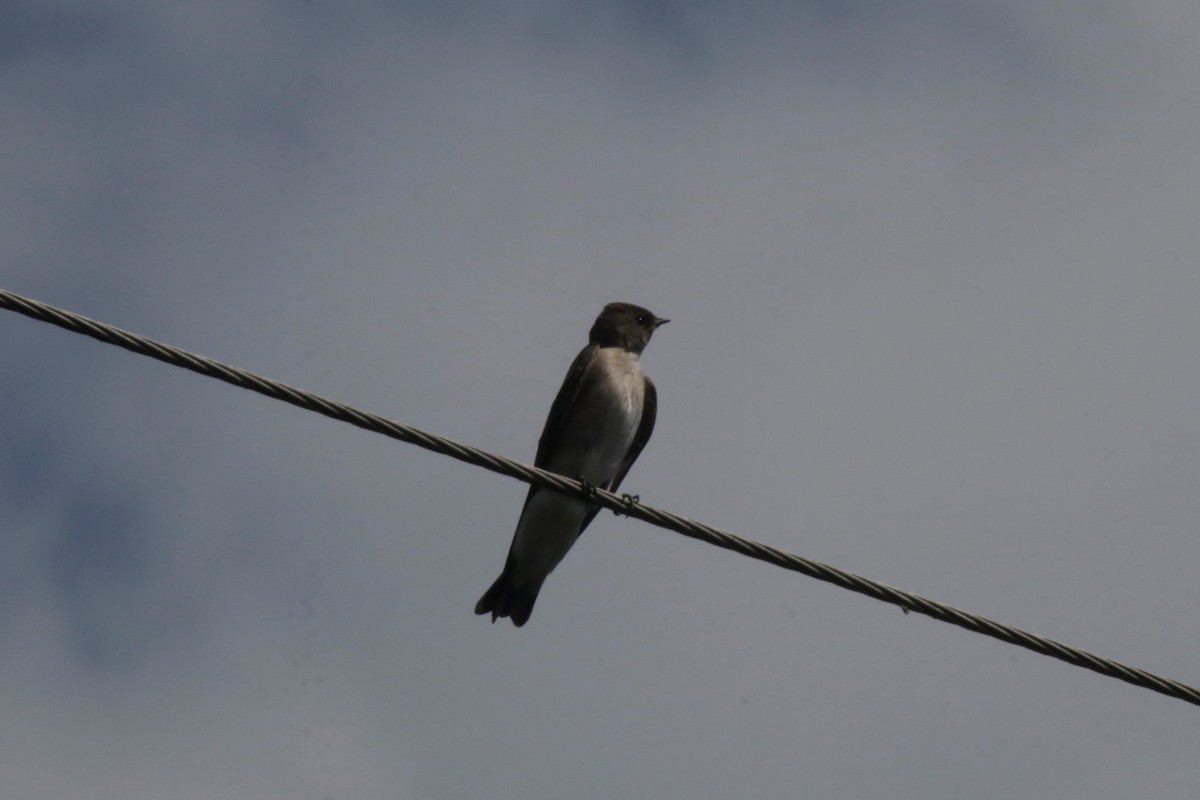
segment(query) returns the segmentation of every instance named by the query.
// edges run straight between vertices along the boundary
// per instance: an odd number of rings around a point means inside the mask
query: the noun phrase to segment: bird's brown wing
[[[557,450],[562,430],[578,397],[586,375],[599,349],[598,345],[590,344],[580,351],[569,368],[562,385],[552,405],[540,438],[534,465],[547,470],[550,454]]]
[[[571,410],[577,399],[584,382],[584,378],[599,349],[598,345],[590,344],[582,349],[571,364],[558,393],[552,405],[539,441],[534,465],[542,469],[548,469],[549,455],[556,450],[565,421],[569,418]],[[542,490],[539,486],[530,486],[522,512],[522,516],[535,493]]]

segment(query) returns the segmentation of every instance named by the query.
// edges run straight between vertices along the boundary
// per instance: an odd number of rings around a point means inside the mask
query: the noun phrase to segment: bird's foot
[[[592,501],[596,499],[597,495],[597,486],[590,481],[586,476],[580,475],[577,479],[581,485],[581,493],[585,501]]]
[[[623,515],[628,516],[632,510],[633,506],[640,503],[640,495],[634,495],[627,493],[621,494],[622,510],[613,509],[613,514],[619,516]]]

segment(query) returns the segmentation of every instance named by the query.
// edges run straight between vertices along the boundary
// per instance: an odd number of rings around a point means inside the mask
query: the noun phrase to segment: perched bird
[[[656,391],[653,382],[640,371],[639,356],[658,327],[668,322],[643,308],[625,302],[607,304],[591,328],[588,345],[576,356],[554,401],[540,439],[534,465],[615,492],[651,436],[656,416]],[[542,584],[600,510],[584,499],[533,486],[527,495],[503,572],[478,602],[474,613],[510,618],[518,628],[528,620]]]

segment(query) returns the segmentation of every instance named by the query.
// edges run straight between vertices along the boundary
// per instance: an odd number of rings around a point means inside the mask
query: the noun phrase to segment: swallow
[[[657,401],[655,385],[641,370],[639,358],[657,328],[670,321],[629,303],[609,303],[597,317],[589,333],[589,342],[574,360],[553,403],[538,444],[535,466],[615,492],[650,438],[656,421]],[[582,498],[534,486],[528,492],[502,573],[476,604],[475,614],[509,618],[517,628],[527,623],[543,583],[601,509]]]

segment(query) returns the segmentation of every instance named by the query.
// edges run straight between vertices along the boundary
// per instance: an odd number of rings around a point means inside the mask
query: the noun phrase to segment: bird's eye
[[[636,317],[636,322],[640,325],[644,325],[648,324],[649,320],[648,316],[643,314]]]

